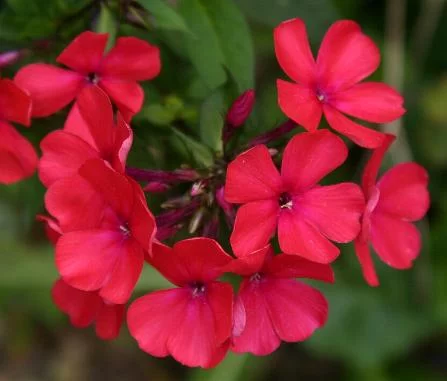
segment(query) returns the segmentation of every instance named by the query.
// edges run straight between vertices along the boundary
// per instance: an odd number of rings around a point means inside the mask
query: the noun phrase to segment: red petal
[[[38,157],[31,143],[16,131],[14,127],[6,122],[0,121],[0,183],[5,184],[11,184],[24,179],[32,175],[36,169],[38,162]]]
[[[55,282],[51,291],[53,302],[59,309],[70,317],[70,321],[72,325],[79,328],[83,328],[89,326],[95,319],[102,302],[101,298],[94,292],[81,291],[70,286],[61,279],[60,279]]]
[[[39,177],[43,184],[48,187],[56,181],[65,177],[69,177],[77,173],[78,169],[88,160],[94,158],[99,158],[99,153],[84,141],[80,138],[67,132],[61,130],[57,130],[47,135],[41,142],[42,157],[39,163]]]
[[[299,84],[295,84],[281,80],[277,80],[278,96],[278,103],[282,111],[290,118],[309,131],[314,131],[317,129],[321,119],[323,109],[321,104],[318,100],[315,93],[311,88],[305,87]]]
[[[141,273],[144,261],[144,253],[140,245],[130,237],[124,243],[121,235],[121,247],[117,248],[116,261],[108,276],[106,284],[100,290],[99,295],[105,300],[114,304],[123,304],[128,301]],[[113,255],[111,251],[109,255]]]
[[[306,278],[319,280],[331,283],[334,283],[334,274],[331,267],[329,265],[312,262],[294,255],[281,254],[273,257],[271,261],[267,262],[263,271],[268,274],[276,278]]]
[[[125,176],[115,171],[111,168],[101,159],[92,159],[85,163],[79,170],[79,174],[92,185],[92,186],[104,199],[111,207],[123,220],[128,221],[132,212],[135,194],[132,186]]]
[[[409,221],[415,221],[421,219],[426,213],[429,207],[430,201],[429,193],[427,188],[428,184],[428,173],[423,167],[415,163],[410,162],[397,165],[386,172],[381,178],[377,185],[380,192],[380,197],[376,208],[377,212],[384,212]]]
[[[37,117],[43,117],[51,115],[63,108],[71,102],[85,84],[84,78],[77,73],[46,64],[32,64],[26,66],[19,70],[15,77],[15,82],[22,88],[28,92],[32,100],[32,116]]]
[[[281,67],[288,76],[296,82],[308,85],[315,83],[316,65],[310,47],[304,22],[300,18],[296,18],[281,23],[274,31],[274,39],[276,56]]]
[[[208,238],[199,237],[182,240],[176,243],[173,248],[174,254],[177,261],[180,261],[187,272],[189,277],[188,281],[199,281],[208,282],[214,280],[222,274],[224,266],[228,264],[232,259],[215,240]]]
[[[85,31],[76,37],[63,51],[57,58],[57,62],[62,64],[84,75],[91,73],[97,73],[99,69],[108,38],[108,34],[100,34],[89,31]]]
[[[45,232],[48,239],[53,245],[55,245],[62,234],[62,232],[59,225],[56,220],[48,216],[42,215],[36,215],[36,221],[39,221],[44,223]]]
[[[346,136],[355,143],[364,148],[376,148],[383,144],[385,138],[385,134],[363,126],[349,119],[335,109],[328,105],[324,105],[323,111],[328,123],[333,129]]]
[[[279,206],[277,200],[267,200],[263,201],[251,202],[240,207],[237,213],[234,228],[230,238],[231,245],[234,252],[238,257],[244,257],[265,246],[269,241],[275,232],[279,210]]]
[[[125,309],[125,305],[112,305],[103,303],[101,307],[99,308],[98,315],[96,319],[96,333],[98,337],[104,340],[111,340],[117,337],[118,335],[124,319]]]
[[[74,103],[68,115],[64,125],[64,131],[68,132],[79,137],[87,143],[94,149],[99,151],[99,150],[90,132],[89,126],[81,115],[77,103]]]
[[[328,238],[336,242],[345,243],[352,241],[358,234],[360,230],[360,218],[363,212],[365,205],[363,194],[359,186],[353,183],[341,183],[334,185],[317,187],[313,188],[301,195],[294,197],[293,202],[296,207],[296,212],[300,214],[302,218],[309,222]]]
[[[265,200],[278,197],[281,192],[282,184],[280,176],[272,160],[269,152],[266,146],[262,145],[258,145],[243,153],[236,157],[228,166],[226,177],[225,192],[225,198],[227,202],[234,203],[243,203],[260,200]]]
[[[395,140],[395,136],[390,134],[386,134],[383,143],[377,148],[373,152],[370,158],[365,167],[362,178],[362,188],[368,200],[371,196],[372,188],[376,185],[376,179],[384,156],[390,146]]]
[[[357,238],[354,242],[355,252],[360,263],[362,270],[363,275],[365,280],[370,286],[375,287],[379,285],[379,281],[375,269],[374,264],[372,260],[370,251],[368,246],[368,242],[361,239],[362,238]]]
[[[179,325],[184,319],[187,306],[191,296],[191,292],[185,288],[157,291],[139,298],[132,303],[127,312],[127,322],[130,333],[137,342],[141,350],[157,357],[164,357],[169,354],[167,343],[171,335],[176,333]]]
[[[278,221],[278,238],[281,249],[284,253],[298,255],[312,261],[326,264],[330,263],[338,257],[340,250],[335,246],[316,228],[304,220],[301,215],[291,210],[283,210]]]
[[[105,77],[113,77],[125,80],[136,81],[150,80],[157,76],[160,72],[161,68],[160,53],[158,47],[154,46],[143,40],[133,37],[120,37],[113,48],[105,56],[100,69],[100,74]]]
[[[406,269],[411,267],[413,262],[419,254],[421,249],[421,237],[420,233],[414,224],[399,219],[379,212],[374,212],[371,217],[371,241],[374,249],[380,258],[388,265],[397,269]]]
[[[317,67],[319,76],[320,86],[326,91],[331,92],[347,88],[367,77],[378,68],[380,61],[380,53],[373,40],[363,34],[358,24],[352,21],[343,20],[335,23],[328,30],[322,42],[317,59]]]
[[[233,308],[233,289],[230,284],[221,282],[213,282],[206,285],[206,297],[214,316],[215,326],[215,331],[214,335],[218,344],[224,343],[231,336],[233,318],[232,314]]]
[[[0,79],[0,119],[14,122],[29,126],[31,114],[31,98],[20,88],[12,81],[8,79]]]
[[[101,289],[107,282],[125,248],[122,241],[122,236],[119,232],[102,230],[87,230],[66,233],[61,236],[56,246],[56,265],[64,281],[73,287],[86,291],[93,291]]]
[[[406,112],[403,106],[404,99],[398,92],[388,85],[381,83],[371,82],[357,84],[350,88],[334,94],[330,101],[331,105],[340,111],[357,118],[376,123],[386,123],[391,122],[400,117]]]
[[[242,353],[249,352],[260,356],[269,354],[276,350],[280,344],[280,340],[274,329],[269,315],[264,297],[263,290],[259,287],[259,283],[251,282],[245,279],[241,286],[238,297],[243,304],[245,312],[245,320],[246,318],[245,328],[239,336],[233,337],[232,350],[237,353]]]
[[[226,266],[225,271],[237,274],[243,276],[249,276],[262,270],[262,268],[267,257],[273,256],[273,248],[269,245],[267,245],[261,249],[249,254],[249,255],[239,258],[233,260]]]
[[[109,96],[113,100],[120,111],[125,117],[126,122],[129,120],[129,115],[138,113],[141,109],[144,98],[144,93],[141,87],[136,82],[115,80],[116,79],[102,79],[98,84]]]
[[[323,326],[327,320],[328,314],[328,303],[322,294],[315,289],[298,281],[287,279],[277,279],[269,278],[262,286],[267,308],[275,330],[281,340],[288,342],[295,342],[305,340],[311,336],[315,330]]]
[[[75,176],[64,178],[54,183],[47,191],[45,197],[45,206],[49,213],[58,221],[63,232],[67,232],[75,230],[94,228],[98,227],[102,221],[106,210],[106,205],[102,196],[95,191],[91,185],[80,176],[76,175]]]
[[[296,135],[291,139],[284,150],[281,170],[281,174],[284,182],[284,189],[292,193],[296,193],[305,190],[319,182],[322,178],[342,164],[346,159],[348,152],[347,147],[340,138],[326,130],[321,130],[314,133],[304,133]]]
[[[133,132],[129,125],[125,121],[120,113],[118,111],[117,118],[117,124],[115,134],[114,148],[113,151],[118,153],[117,159],[112,164],[115,169],[120,172],[124,173],[126,165],[127,158],[133,143]]]
[[[112,105],[107,95],[98,86],[88,86],[83,89],[79,95],[77,101],[80,114],[87,124],[91,135],[93,138],[103,158],[109,158],[113,153],[115,126],[114,128],[113,112]]]
[[[189,274],[182,262],[178,260],[177,256],[174,255],[173,249],[163,244],[158,242],[154,242],[152,249],[152,255],[145,259],[154,267],[167,279],[172,283],[180,287],[190,282]]]

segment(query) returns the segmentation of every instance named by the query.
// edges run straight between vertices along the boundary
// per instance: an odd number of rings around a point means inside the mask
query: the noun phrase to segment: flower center
[[[327,101],[326,95],[322,90],[318,89],[316,91],[316,96],[318,100],[322,103],[325,103],[326,99]]]
[[[254,274],[250,277],[250,282],[255,282],[257,283],[261,281],[263,277],[264,276],[260,273],[258,272]]]
[[[282,193],[279,198],[278,202],[280,206],[280,208],[284,208],[291,209],[293,205],[293,202],[291,197],[290,194],[286,193]]]
[[[192,288],[192,293],[193,297],[197,297],[202,296],[205,292],[206,288],[204,284],[201,282],[194,282],[190,284],[191,290]]]
[[[88,82],[92,83],[93,84],[97,84],[99,80],[99,78],[97,74],[95,73],[89,73],[86,78]]]
[[[128,236],[130,235],[130,229],[127,223],[126,223],[119,225],[119,229],[123,235],[127,237]]]

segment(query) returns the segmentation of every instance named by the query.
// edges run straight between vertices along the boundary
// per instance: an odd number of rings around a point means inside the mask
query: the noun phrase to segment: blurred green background
[[[419,380],[434,381],[447,379],[447,52],[447,7],[444,0],[176,0],[105,1],[71,0],[0,0],[0,52],[19,49],[23,55],[18,62],[1,70],[2,76],[11,78],[22,65],[38,61],[53,63],[60,50],[83,30],[108,31],[112,36],[134,35],[160,45],[164,70],[158,79],[144,85],[146,96],[144,110],[134,119],[135,141],[130,160],[133,166],[171,169],[183,163],[207,167],[213,160],[213,149],[218,150],[222,117],[231,100],[244,90],[256,86],[257,108],[242,132],[241,141],[274,127],[286,119],[276,105],[275,78],[283,76],[273,55],[272,30],[281,21],[295,16],[305,19],[314,52],[332,21],[346,18],[356,20],[382,49],[382,64],[372,79],[386,81],[404,92],[408,112],[399,123],[382,128],[400,135],[386,161],[387,167],[401,161],[416,160],[429,170],[432,206],[426,219],[419,224],[424,234],[424,249],[412,270],[402,272],[388,268],[376,261],[382,286],[370,289],[364,281],[351,246],[347,244],[335,266],[337,284],[322,288],[330,303],[330,316],[326,326],[305,343],[283,345],[269,357],[230,356],[216,369],[209,371],[187,369],[169,359],[155,359],[141,352],[124,327],[120,337],[113,342],[100,342],[91,329],[77,330],[69,325],[66,317],[51,304],[49,290],[57,275],[53,263],[53,253],[35,216],[43,211],[43,189],[36,176],[15,186],[0,186],[0,381],[45,380],[66,381],[77,380],[207,380],[211,381],[264,380]],[[368,153],[352,145],[348,163],[329,180],[358,180]],[[66,110],[50,118],[36,120],[30,130],[19,129],[36,144],[50,131],[63,125]],[[164,282],[147,267],[136,292],[162,287]],[[153,197],[154,209],[162,198]]]

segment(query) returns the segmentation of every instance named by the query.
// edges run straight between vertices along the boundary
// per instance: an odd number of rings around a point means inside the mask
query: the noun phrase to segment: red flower
[[[403,99],[396,91],[386,84],[373,82],[358,83],[375,71],[379,65],[380,55],[378,48],[370,38],[363,34],[358,24],[352,21],[339,21],[333,24],[325,35],[315,62],[308,41],[305,25],[301,19],[294,19],[281,23],[275,30],[274,35],[276,56],[280,65],[285,72],[295,83],[278,80],[278,101],[281,109],[289,117],[309,131],[316,131],[323,113],[331,127],[363,147],[376,148],[383,142],[384,137],[382,133],[367,128],[347,118],[343,113],[374,123],[384,123],[392,121],[404,114]]]
[[[128,309],[127,320],[130,333],[137,341],[142,350],[156,357],[167,357],[170,353],[177,361],[189,366],[211,367],[216,365],[224,356],[228,348],[229,338],[231,334],[233,294],[231,285],[216,281],[221,274],[223,267],[231,261],[231,257],[214,240],[202,237],[187,239],[176,243],[172,249],[159,243],[154,245],[151,264],[178,288],[153,292],[136,300]]]
[[[32,64],[20,69],[15,78],[16,82],[29,92],[33,101],[33,116],[38,117],[48,116],[58,111],[70,103],[80,92],[84,87],[93,84],[102,88],[115,103],[127,121],[140,110],[143,102],[144,94],[137,81],[150,80],[159,74],[161,66],[158,48],[142,40],[132,37],[122,37],[118,38],[115,46],[108,52],[104,54],[108,38],[108,34],[100,34],[87,31],[82,33],[72,41],[58,57],[57,62],[66,66],[72,70],[65,69],[42,63]]]
[[[332,269],[327,265],[311,262],[293,255],[281,254],[273,257],[273,251],[269,245],[262,249],[245,257],[234,260],[227,268],[227,270],[244,276],[235,304],[234,313],[234,323],[232,343],[232,350],[236,352],[250,352],[256,355],[268,355],[279,347],[281,341],[292,342],[303,341],[310,337],[316,329],[321,327],[326,323],[328,312],[328,304],[321,292],[293,278],[310,278],[332,283],[334,279]]]
[[[107,161],[117,172],[124,173],[127,156],[132,144],[133,137],[132,130],[119,114],[115,125],[112,106],[106,94],[97,87],[88,87],[83,90],[78,98],[79,111],[72,112],[70,116],[70,129],[57,130],[47,135],[41,142],[42,157],[39,163],[39,176],[43,184],[47,187],[61,178],[72,176],[88,159],[99,158]]]
[[[387,134],[384,144],[374,151],[364,170],[362,181],[362,186],[367,202],[362,222],[362,230],[355,242],[356,253],[362,267],[364,277],[369,285],[376,287],[379,283],[371,257],[369,249],[370,242],[378,256],[388,265],[397,269],[406,269],[411,267],[413,262],[419,254],[421,247],[421,239],[420,234],[413,222],[423,218],[429,208],[428,175],[425,169],[416,163],[411,162],[398,164],[383,174],[376,184],[377,175],[384,155],[396,137]]]
[[[16,130],[9,122],[14,122],[29,126],[30,122],[31,108],[31,101],[28,95],[22,90],[12,81],[8,79],[0,79],[0,179],[0,183],[5,184],[10,184],[21,180],[32,175],[36,168],[38,161],[37,155],[32,145],[21,135]]]
[[[145,253],[150,252],[155,230],[154,218],[147,208],[143,192],[137,183],[114,171],[102,160],[94,159],[89,161],[80,168],[79,175],[65,178],[56,182],[48,189],[45,200],[47,210],[58,222],[63,233],[56,244],[56,265],[62,277],[70,286],[86,291],[99,291],[99,296],[110,303],[123,304],[128,300],[141,272]]]
[[[53,301],[60,310],[64,312],[70,317],[70,321],[72,325],[78,328],[84,328],[94,323],[96,328],[96,335],[103,340],[110,340],[116,338],[118,335],[124,319],[125,308],[124,304],[118,305],[104,302],[97,292],[87,292],[76,289],[70,286],[61,279],[58,279],[55,283],[52,289],[52,297]]]
[[[304,133],[294,136],[284,150],[280,175],[271,158],[267,146],[259,145],[241,154],[228,166],[225,190],[225,197],[228,202],[242,204],[237,213],[234,229],[230,239],[233,250],[240,257],[250,254],[266,245],[274,233],[278,224],[279,243],[282,251],[288,254],[296,254],[313,261],[323,263],[330,263],[339,255],[339,249],[328,240],[347,243],[356,237],[360,229],[359,220],[364,207],[364,202],[361,190],[355,183],[344,183],[328,186],[321,186],[317,184],[323,177],[342,164],[347,156],[347,148],[341,139],[327,130],[322,130],[312,133]]]

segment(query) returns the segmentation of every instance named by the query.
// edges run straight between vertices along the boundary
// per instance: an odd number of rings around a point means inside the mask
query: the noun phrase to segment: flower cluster
[[[53,302],[68,315],[74,327],[95,326],[98,337],[111,340],[117,336],[124,321],[141,349],[157,358],[170,355],[187,366],[214,367],[230,352],[266,355],[277,349],[281,342],[299,342],[307,339],[328,319],[328,303],[321,292],[295,278],[305,278],[334,283],[334,275],[330,265],[341,253],[336,244],[353,242],[366,282],[376,287],[379,283],[370,254],[369,244],[385,263],[396,269],[410,268],[421,250],[421,237],[413,222],[423,218],[429,208],[428,173],[416,163],[400,163],[376,180],[384,155],[396,137],[365,127],[348,118],[346,114],[372,123],[390,122],[404,114],[403,99],[394,89],[382,83],[360,82],[376,70],[381,59],[375,43],[352,21],[338,21],[329,28],[315,61],[308,42],[305,25],[299,18],[281,23],[274,31],[275,52],[280,66],[294,83],[278,79],[278,104],[289,120],[277,128],[252,139],[241,151],[233,139],[249,117],[255,101],[255,91],[247,90],[229,107],[222,132],[222,153],[209,168],[180,168],[172,171],[128,167],[126,161],[133,142],[132,118],[142,107],[144,93],[138,82],[155,78],[161,70],[159,48],[137,38],[122,36],[106,54],[107,35],[90,32],[81,33],[56,59],[69,69],[38,63],[22,67],[13,81],[0,78],[0,182],[8,184],[30,176],[38,166],[39,178],[46,188],[45,203],[49,216],[40,216],[55,247],[55,262],[60,275],[52,290]],[[360,185],[350,182],[321,185],[322,180],[346,161],[349,151],[343,139],[328,129],[318,128],[323,113],[330,127],[362,147],[373,149]],[[32,146],[8,122],[29,125],[31,117],[47,117],[74,101],[63,128],[47,135],[40,144],[42,154],[39,160]],[[132,296],[145,262],[175,286],[165,290],[156,290],[133,301]],[[178,189],[189,185],[187,192],[169,198],[160,206],[165,210],[154,217],[147,204],[146,195]],[[266,145],[295,129],[297,124],[307,131],[295,134],[281,151]],[[232,256],[218,242],[221,219],[230,228]],[[193,237],[174,242],[175,233],[187,226]],[[282,253],[274,254],[277,243]]]

